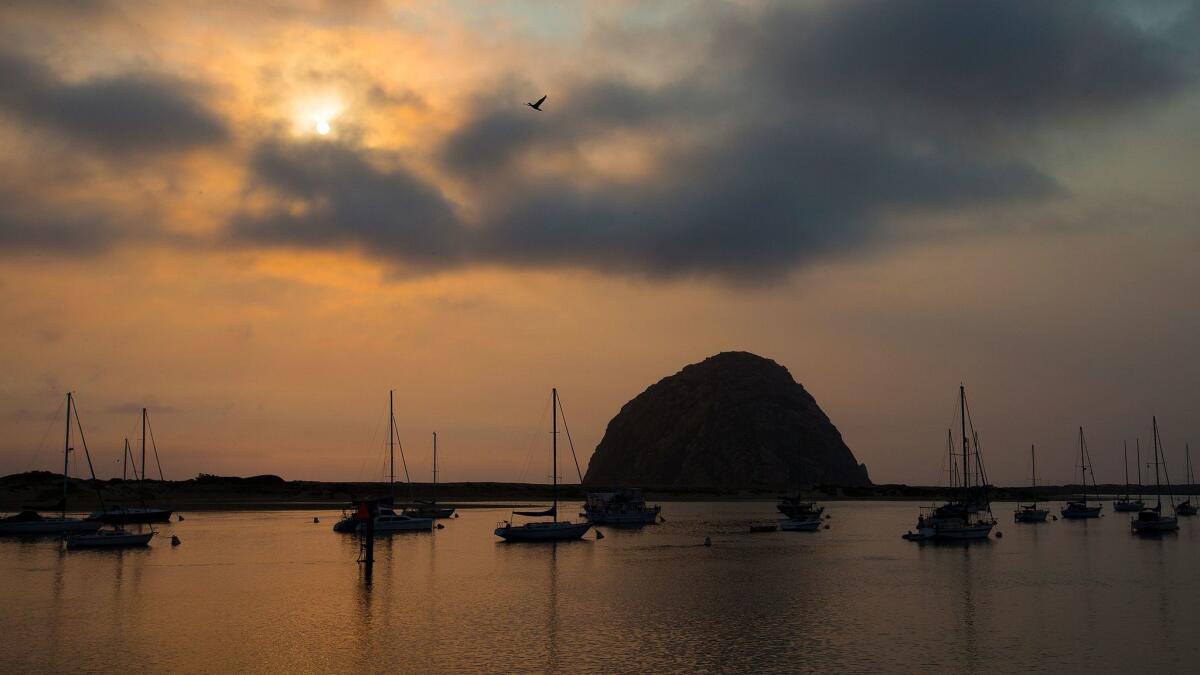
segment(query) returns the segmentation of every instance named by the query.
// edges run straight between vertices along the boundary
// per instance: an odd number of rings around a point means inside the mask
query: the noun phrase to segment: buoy
[[[709,547],[711,547],[712,544],[710,536],[706,536],[704,540],[704,546]]]
[[[995,538],[1001,538],[1003,537],[1003,533],[999,531],[997,531],[995,536],[997,537]]]
[[[314,517],[313,519],[313,523],[318,523],[320,522],[318,517]]]
[[[455,518],[459,518],[460,517],[458,513],[456,513],[452,516]]]
[[[438,530],[444,529],[444,525],[440,523],[436,524],[436,529],[440,529]]]
[[[171,545],[173,546],[177,546],[181,544],[181,542],[177,535],[172,535],[171,540]]]
[[[596,532],[596,540],[600,540],[604,538],[604,534],[599,530],[598,529],[594,532]]]
[[[177,515],[177,518],[179,522],[182,522],[184,519],[185,518],[181,515]]]
[[[830,529],[830,525],[828,524],[826,524],[823,528],[827,530]]]
[[[660,514],[659,518],[659,522],[661,523],[665,523],[666,522],[665,518],[663,518]]]

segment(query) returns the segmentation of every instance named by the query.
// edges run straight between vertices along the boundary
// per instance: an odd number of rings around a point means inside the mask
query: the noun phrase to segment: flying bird
[[[542,103],[546,100],[547,96],[543,95],[540,99],[535,102],[527,102],[526,105],[535,110],[540,112]]]

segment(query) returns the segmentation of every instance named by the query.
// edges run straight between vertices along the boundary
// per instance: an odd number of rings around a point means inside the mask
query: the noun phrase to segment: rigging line
[[[160,481],[165,482],[165,478],[162,469],[158,454],[152,426],[147,415],[147,428],[148,428],[154,456],[160,475]]]
[[[92,478],[94,487],[100,502],[101,510],[106,510],[103,496],[98,483],[86,441],[82,428],[78,410],[73,397],[71,404],[75,414],[75,420],[79,435],[80,441],[83,446],[88,465]]]
[[[518,477],[518,482],[524,482],[528,476],[537,444],[545,419],[549,404],[541,409],[538,421],[532,432],[528,441],[524,464],[521,472]]]
[[[27,455],[25,463],[25,471],[31,470],[35,456],[42,456],[48,438],[51,431],[58,423],[61,418],[61,411],[65,404],[65,397],[60,401],[52,417],[50,417],[45,431],[40,442],[34,451]]]
[[[573,444],[573,443],[567,422],[560,395],[558,398],[558,407],[569,444],[574,462],[577,470],[577,474],[579,477],[581,487],[583,483],[583,478]]]
[[[410,502],[415,501],[412,482],[410,478],[404,453],[402,443],[399,439],[398,426],[395,425],[394,420],[391,421],[396,433],[396,443],[401,455],[405,478],[410,494]]]

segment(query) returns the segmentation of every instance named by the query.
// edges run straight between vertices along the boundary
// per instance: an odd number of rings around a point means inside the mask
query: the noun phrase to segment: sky
[[[621,405],[661,378],[719,351],[748,350],[782,363],[817,399],[875,482],[944,483],[945,434],[964,383],[992,483],[1021,484],[1029,480],[1029,446],[1037,445],[1040,481],[1072,481],[1078,428],[1084,426],[1098,481],[1122,481],[1122,443],[1149,445],[1152,414],[1158,416],[1172,477],[1181,477],[1185,443],[1200,443],[1200,262],[1200,5],[1181,1],[640,2],[121,2],[7,3],[0,8],[0,383],[0,473],[60,467],[63,396],[73,390],[99,476],[118,474],[123,437],[138,442],[138,410],[147,406],[167,478],[272,473],[291,479],[381,480],[388,390],[395,390],[397,425],[413,480],[429,479],[431,432],[438,431],[442,480],[545,480],[549,388],[558,386],[580,463],[585,463]],[[541,113],[523,105],[547,94]]]

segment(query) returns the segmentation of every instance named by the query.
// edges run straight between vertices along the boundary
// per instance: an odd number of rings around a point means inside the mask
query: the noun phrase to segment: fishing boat
[[[588,492],[582,514],[594,525],[636,526],[656,523],[661,511],[661,505],[648,506],[640,488],[620,488],[615,490],[602,492]]]
[[[1088,499],[1087,480],[1091,474],[1093,487],[1095,486],[1094,472],[1089,471],[1090,457],[1084,435],[1083,428],[1079,427],[1080,464],[1083,492],[1082,499],[1069,501],[1061,510],[1061,514],[1064,518],[1073,520],[1082,519],[1099,518],[1102,508],[1102,504],[1090,505]]]
[[[1152,417],[1154,450],[1154,459],[1156,486],[1156,506],[1144,508],[1131,521],[1131,530],[1137,534],[1153,534],[1178,530],[1178,517],[1163,515],[1162,489],[1163,485],[1160,479],[1165,477],[1169,503],[1174,507],[1174,501],[1166,468],[1165,455],[1157,425],[1156,417]],[[1160,465],[1162,470],[1160,477]]]
[[[1188,487],[1188,498],[1176,505],[1175,510],[1176,515],[1181,516],[1193,516],[1197,514],[1199,508],[1192,502],[1191,495],[1195,483],[1192,466],[1190,460],[1190,445],[1185,444],[1185,449],[1186,475]]]
[[[1141,483],[1140,468],[1140,439],[1138,439],[1136,460],[1137,464],[1137,473],[1139,494],[1137,500],[1131,499],[1128,477],[1127,442],[1123,446],[1126,491],[1123,498],[1114,502],[1113,506],[1114,512],[1140,512],[1144,507],[1144,503],[1141,492],[1142,488]]]
[[[17,513],[0,519],[0,535],[20,535],[25,536],[48,535],[60,535],[69,533],[94,531],[100,528],[102,523],[67,517],[67,507],[70,454],[74,451],[71,445],[72,431],[72,414],[74,407],[73,394],[68,391],[66,401],[66,434],[63,453],[63,496],[58,506],[61,510],[60,517],[46,517],[31,509],[24,509]]]
[[[529,522],[518,525],[514,524],[511,518],[498,524],[493,533],[508,542],[542,542],[579,540],[592,526],[590,522],[577,523],[558,520],[557,459],[558,416],[561,410],[556,387],[552,392],[551,408],[552,428],[551,456],[552,460],[552,504],[550,508],[542,511],[514,511],[512,516],[535,517],[550,517],[551,521],[543,521]]]
[[[444,519],[451,518],[455,511],[455,507],[440,506],[437,502],[438,468],[437,441],[437,433],[433,431],[433,470],[432,499],[427,502],[418,502],[403,511],[408,515],[421,518]]]
[[[152,507],[144,504],[139,507],[118,505],[96,511],[89,516],[88,520],[98,521],[108,524],[168,523],[174,510],[168,508]],[[141,471],[139,475],[136,462],[133,467],[139,493],[144,502],[145,496],[144,484],[146,469],[146,443],[148,424],[147,408],[141,408]],[[158,456],[156,444],[152,442],[155,458],[159,468],[160,480],[165,482]],[[131,456],[131,452],[126,438],[125,456]]]
[[[967,435],[968,412],[964,386],[960,385],[960,400],[962,481],[958,498],[938,507],[923,507],[917,521],[916,532],[910,531],[903,537],[908,540],[921,541],[929,539],[951,541],[986,539],[996,524],[991,514],[986,481],[977,434]],[[973,457],[975,470],[973,476],[970,469]],[[974,449],[972,453],[972,438]]]
[[[1039,507],[1035,492],[1032,504],[1018,504],[1018,508],[1014,513],[1014,518],[1015,522],[1026,523],[1042,523],[1046,521],[1048,514],[1048,510]],[[1036,456],[1035,447],[1031,445],[1031,486],[1036,492]]]

